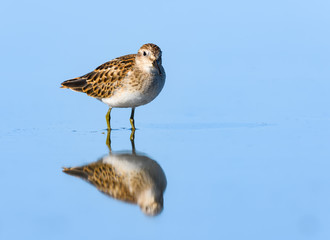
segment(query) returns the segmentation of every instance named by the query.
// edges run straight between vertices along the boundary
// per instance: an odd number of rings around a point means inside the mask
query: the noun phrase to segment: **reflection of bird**
[[[166,187],[166,178],[164,172],[157,162],[143,155],[125,153],[117,154],[111,154],[104,157],[99,161],[80,167],[64,168],[63,171],[68,174],[82,178],[97,187],[100,191],[117,199],[128,202],[138,204],[144,213],[151,216],[159,214],[163,208],[163,193]]]
[[[133,54],[122,56],[105,63],[97,68],[93,71],[83,76],[65,81],[62,84],[62,88],[68,88],[79,92],[83,92],[90,96],[98,99],[105,103],[109,106],[109,110],[106,116],[108,127],[110,130],[110,113],[112,108],[132,108],[130,120],[133,131],[135,129],[134,120],[134,112],[136,107],[149,103],[159,94],[163,87],[165,82],[165,74],[164,69],[162,66],[162,53],[159,47],[156,45],[150,43],[142,46],[139,50],[137,54]]]

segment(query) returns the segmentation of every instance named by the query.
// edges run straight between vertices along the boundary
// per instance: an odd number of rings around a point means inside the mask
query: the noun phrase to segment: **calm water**
[[[207,1],[202,3],[186,2],[120,2],[97,1],[92,3],[77,1],[56,3],[13,1],[1,4],[1,93],[0,144],[1,158],[0,239],[94,239],[98,238],[145,239],[324,239],[330,239],[330,161],[330,128],[329,91],[330,62],[329,1],[279,1],[266,3],[262,1],[239,1],[228,3]],[[167,80],[162,93],[152,103],[136,109],[135,119],[137,128],[135,140],[136,152],[157,162],[164,173],[167,181],[162,212],[156,217],[145,216],[138,206],[120,201],[103,194],[92,185],[62,172],[62,167],[79,166],[92,163],[109,154],[105,117],[107,106],[84,95],[59,88],[61,81],[86,73],[102,63],[118,56],[136,52],[141,44],[152,41],[162,48]],[[114,153],[132,151],[130,139],[129,109],[113,109],[112,116],[111,146]]]

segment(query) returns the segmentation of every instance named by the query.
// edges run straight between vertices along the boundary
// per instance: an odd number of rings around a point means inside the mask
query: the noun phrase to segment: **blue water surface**
[[[0,188],[0,239],[256,239],[309,239],[330,240],[330,147],[330,112],[329,108],[330,70],[330,2],[325,0],[315,1],[147,1],[1,1],[0,8],[0,37],[1,94],[0,143],[1,161]],[[164,211],[157,217],[146,217],[136,205],[125,203],[106,196],[86,182],[63,173],[62,167],[84,165],[95,161],[109,153],[106,143],[107,135],[105,117],[107,106],[85,95],[59,88],[62,81],[85,74],[101,64],[118,56],[136,52],[141,45],[150,42],[159,45],[163,52],[163,64],[167,74],[166,84],[162,92],[152,103],[136,109],[135,120],[137,128],[135,140],[136,149],[157,162],[166,174],[167,186],[164,196]],[[131,150],[129,109],[113,109],[112,114],[112,128],[111,139],[113,151]]]

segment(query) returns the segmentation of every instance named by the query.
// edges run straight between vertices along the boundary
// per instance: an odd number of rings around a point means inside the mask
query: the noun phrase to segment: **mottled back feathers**
[[[98,67],[93,71],[83,76],[65,81],[62,84],[62,88],[69,88],[75,91],[83,92],[92,97],[99,98],[104,98],[111,97],[118,88],[122,87],[123,83],[123,79],[127,76],[128,72],[134,67],[135,63],[135,58],[136,54],[130,54],[112,60],[103,64]]]

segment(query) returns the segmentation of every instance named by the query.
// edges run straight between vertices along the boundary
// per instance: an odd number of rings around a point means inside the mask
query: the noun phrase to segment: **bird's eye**
[[[146,56],[147,54],[144,50],[143,52],[143,56]]]

